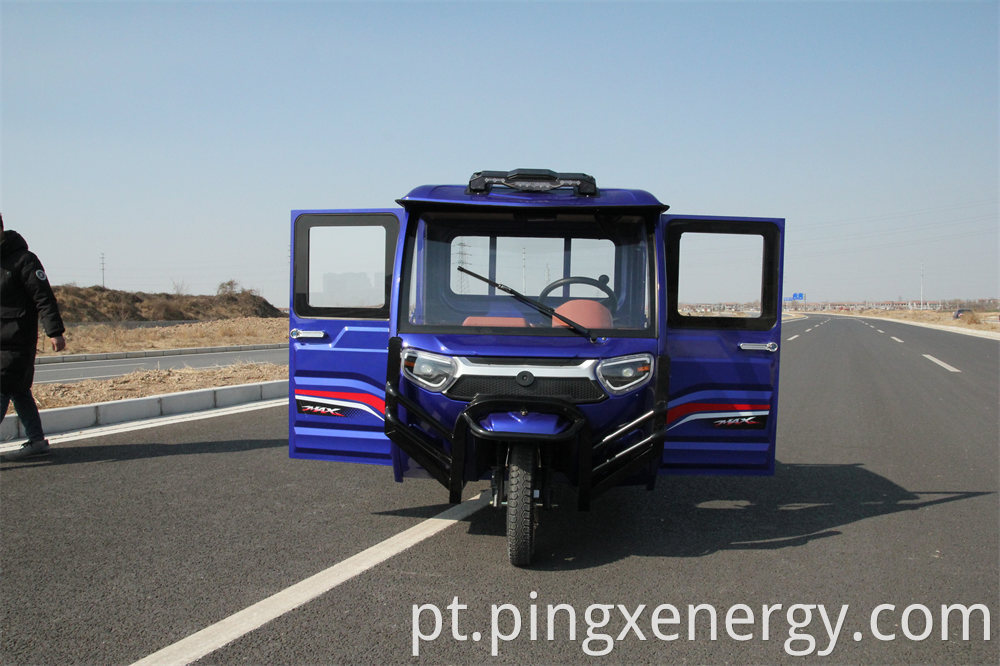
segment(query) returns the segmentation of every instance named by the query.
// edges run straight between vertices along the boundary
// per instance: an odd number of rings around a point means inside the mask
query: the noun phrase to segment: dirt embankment
[[[64,285],[53,287],[64,322],[183,321],[202,321],[245,317],[280,318],[286,315],[253,290],[243,288],[237,283],[232,281],[220,285],[217,295],[196,295],[161,293],[127,292],[97,286],[83,287]]]

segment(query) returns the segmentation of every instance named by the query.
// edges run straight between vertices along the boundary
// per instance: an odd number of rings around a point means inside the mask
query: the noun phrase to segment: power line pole
[[[457,254],[456,259],[459,266],[468,266],[469,262],[468,244],[463,240],[457,244]],[[463,294],[470,293],[468,284],[466,274],[462,273],[459,276],[459,288],[458,293]]]
[[[102,280],[102,288],[105,288],[105,254],[102,252],[100,255],[101,266]]]
[[[924,267],[921,263],[920,284],[920,310],[924,310]]]

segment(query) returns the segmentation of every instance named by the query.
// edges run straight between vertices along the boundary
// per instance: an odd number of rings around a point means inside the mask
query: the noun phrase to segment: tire
[[[509,558],[512,565],[520,567],[529,566],[534,552],[534,540],[537,521],[537,512],[534,499],[534,491],[537,455],[535,447],[527,444],[512,444],[510,450],[509,477],[507,486],[507,537]]]

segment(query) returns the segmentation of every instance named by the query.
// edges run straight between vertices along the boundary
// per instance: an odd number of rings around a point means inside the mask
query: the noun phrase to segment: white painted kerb
[[[93,427],[212,409],[288,397],[288,383],[286,379],[268,382],[196,390],[148,397],[106,402],[88,405],[41,410],[42,425],[46,435],[70,432]],[[15,416],[9,414],[0,425],[0,439],[7,441],[26,437],[23,427]]]

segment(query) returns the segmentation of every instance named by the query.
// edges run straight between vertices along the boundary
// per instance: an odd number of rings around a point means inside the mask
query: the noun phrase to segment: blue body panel
[[[740,344],[771,345],[778,351],[781,341],[781,286],[784,220],[769,218],[745,218],[669,215],[661,215],[661,231],[665,232],[675,220],[733,225],[736,230],[748,224],[773,226],[777,234],[777,282],[773,287],[776,298],[777,319],[768,330],[751,330],[741,327],[698,329],[674,326],[661,314],[663,349],[671,360],[670,392],[661,473],[705,473],[772,474],[774,469],[779,377],[779,355],[776,351],[740,349]]]
[[[293,304],[290,314],[290,330],[322,333],[321,337],[301,337],[290,340],[289,369],[289,452],[291,457],[392,465],[392,447],[384,432],[385,374],[389,328],[388,319],[311,317],[299,314]],[[292,212],[293,244],[296,220],[305,215],[351,216],[361,214],[387,214],[402,218],[401,209],[373,210],[301,210]],[[293,266],[291,301],[294,305],[295,274]]]
[[[543,414],[531,413],[523,415],[518,412],[505,412],[501,413],[491,413],[478,422],[487,431],[500,433],[557,435],[566,431],[570,424],[565,420],[554,414]]]

